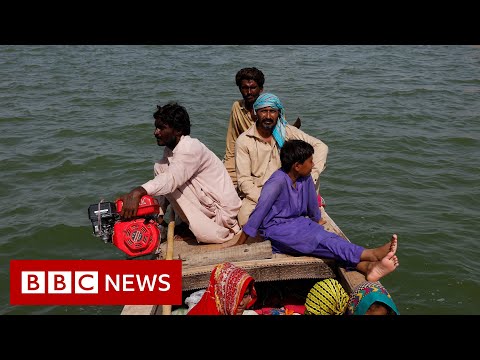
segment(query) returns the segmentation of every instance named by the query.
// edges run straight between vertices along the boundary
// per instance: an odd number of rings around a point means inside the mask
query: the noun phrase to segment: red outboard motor
[[[119,214],[123,206],[123,201],[119,200],[115,203],[111,202],[101,202],[97,204],[90,205],[89,210],[89,217],[92,222],[93,230],[95,236],[100,237],[106,242],[111,242],[130,257],[134,257],[147,255],[153,252],[157,249],[160,239],[160,232],[157,221],[159,210],[159,204],[157,199],[145,194],[140,200],[136,218],[128,221],[122,221]]]

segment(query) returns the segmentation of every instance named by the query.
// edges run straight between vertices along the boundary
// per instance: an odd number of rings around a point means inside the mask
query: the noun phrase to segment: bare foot
[[[399,265],[399,261],[397,257],[393,252],[389,252],[384,258],[379,261],[373,262],[372,261],[367,272],[366,279],[369,281],[379,281],[383,277],[394,271]]]
[[[393,234],[392,236],[390,248],[390,252],[393,252],[395,255],[398,245],[398,238],[397,234]]]
[[[393,254],[395,254],[397,250],[398,246],[398,238],[397,234],[393,234],[391,240],[380,247],[372,249],[372,253],[370,253],[369,258],[364,259],[362,260],[375,261],[379,261],[383,259],[388,253],[393,252]]]
[[[233,238],[225,242],[221,243],[197,243],[196,252],[208,251],[224,249],[233,246],[235,246],[241,234],[241,230],[240,232],[236,234]]]
[[[178,241],[189,242],[189,243],[193,241],[191,240],[195,240],[195,243],[197,243],[196,238],[193,236],[184,236],[180,235],[176,234],[178,235],[174,235],[174,241]]]
[[[186,241],[194,239],[196,239],[195,235],[192,232],[189,228],[188,224],[182,222],[174,227],[174,240],[177,241]]]

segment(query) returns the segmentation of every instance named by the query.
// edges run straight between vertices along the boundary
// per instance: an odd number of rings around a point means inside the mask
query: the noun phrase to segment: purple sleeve
[[[271,181],[274,179],[270,178],[264,185],[262,188],[258,202],[255,208],[249,217],[247,222],[242,229],[248,236],[255,237],[264,219],[271,209],[274,203],[278,197],[281,192],[282,186],[282,181]]]

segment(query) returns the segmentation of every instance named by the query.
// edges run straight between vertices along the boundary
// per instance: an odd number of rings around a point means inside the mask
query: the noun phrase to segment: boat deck
[[[196,290],[206,288],[208,284],[210,275],[213,265],[228,261],[247,270],[255,279],[257,284],[302,280],[308,279],[312,280],[312,284],[319,280],[326,278],[337,278],[348,293],[359,283],[365,281],[365,276],[356,271],[347,271],[343,268],[338,266],[334,260],[307,256],[294,256],[282,254],[273,254],[270,241],[259,238],[249,238],[244,245],[230,246],[234,244],[209,245],[199,244],[193,239],[182,241],[173,241],[173,249],[170,248],[172,259],[182,259],[182,289],[185,296]],[[153,315],[164,313],[162,305],[126,305],[122,311],[122,315]],[[322,207],[322,217],[328,222],[324,225],[326,230],[336,233],[348,241],[350,241],[325,211]],[[163,260],[167,258],[167,242],[162,242],[159,248],[158,259]]]

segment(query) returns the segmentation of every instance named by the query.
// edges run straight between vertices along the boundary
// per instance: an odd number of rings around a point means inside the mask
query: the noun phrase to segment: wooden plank
[[[198,253],[190,252],[191,253],[185,252],[179,255],[182,261],[182,267],[183,269],[206,265],[217,264],[223,262],[227,262],[242,261],[260,259],[267,259],[272,258],[272,250],[270,241],[263,241],[258,243],[248,244],[244,244],[210,252],[203,252]]]
[[[166,260],[172,260],[173,258],[174,246],[174,242],[175,214],[172,207],[171,212],[171,220],[168,225],[167,236],[167,243]],[[162,306],[162,314],[165,315],[171,315],[171,314],[172,305],[168,304]]]
[[[354,287],[363,282],[367,280],[366,279],[364,275],[359,272],[355,270],[348,271],[344,268],[340,266],[338,270],[339,274],[339,280],[342,285],[347,293],[351,293]]]
[[[198,243],[196,239],[190,237],[180,240],[174,241],[175,245],[174,248],[173,259],[180,259],[182,256],[182,254],[194,252],[196,253],[205,252],[209,252],[221,250],[231,247],[235,246],[241,233],[239,233],[229,240],[223,243],[214,243],[210,244]],[[164,242],[159,245],[159,252],[157,258],[160,260],[165,259],[166,255],[167,244]]]
[[[122,310],[121,315],[154,315],[157,309],[157,305],[125,305]]]
[[[348,272],[345,268],[338,266],[338,275],[339,281],[342,285],[347,293],[350,293],[354,287],[366,280],[365,276],[361,273],[355,270],[348,270]],[[322,216],[327,222],[326,226],[326,230],[333,232],[342,237],[346,240],[350,242],[348,238],[343,232],[325,211],[323,207],[321,207],[322,212]]]
[[[320,279],[332,277],[336,277],[334,269],[335,264],[334,260],[305,256],[286,256],[277,258],[258,260],[236,261],[232,261],[232,263],[246,270],[258,282],[263,282],[285,280],[316,278]],[[182,289],[185,291],[207,288],[209,279],[213,266],[212,265],[206,265],[182,270]]]

